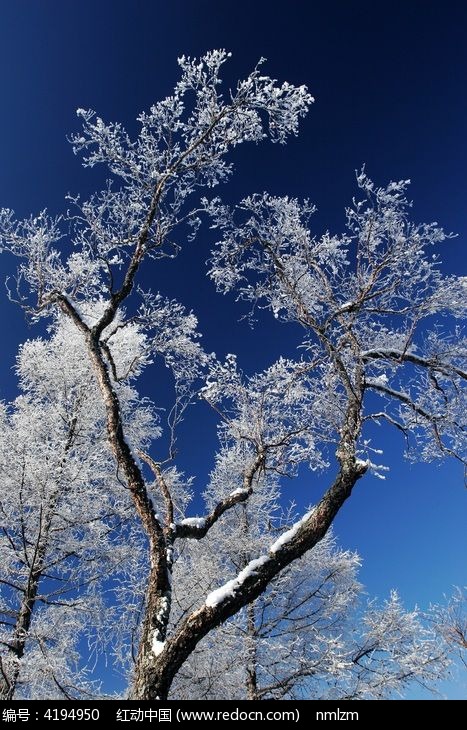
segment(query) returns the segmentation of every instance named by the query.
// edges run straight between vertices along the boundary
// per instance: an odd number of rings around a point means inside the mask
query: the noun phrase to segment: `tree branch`
[[[449,363],[441,362],[435,358],[426,358],[404,351],[400,351],[392,349],[379,349],[377,350],[370,350],[362,353],[362,357],[364,361],[382,359],[387,359],[399,362],[407,362],[448,375],[456,374],[462,379],[467,380],[467,372]]]
[[[206,517],[200,518],[189,518],[176,525],[175,538],[187,538],[200,539],[204,537],[210,529],[224,513],[236,505],[247,501],[253,491],[253,480],[258,471],[264,466],[265,453],[260,450],[254,462],[244,475],[242,488],[234,491],[227,497],[218,503],[212,511]]]
[[[316,545],[325,535],[335,516],[351,493],[356,482],[364,475],[368,468],[366,464],[353,460],[352,464],[343,464],[333,484],[324,495],[316,508],[295,525],[291,538],[281,543],[276,550],[276,544],[272,546],[269,553],[254,561],[231,582],[209,596],[203,606],[188,616],[171,638],[167,640],[162,651],[149,670],[150,684],[148,698],[153,699],[161,695],[165,696],[176,673],[199,642],[206,634],[258,597],[281,570]]]
[[[166,508],[166,527],[169,528],[174,522],[174,507],[172,498],[169,490],[161,472],[160,465],[155,462],[151,457],[141,450],[138,449],[136,452],[141,459],[149,466],[155,477],[164,500]]]

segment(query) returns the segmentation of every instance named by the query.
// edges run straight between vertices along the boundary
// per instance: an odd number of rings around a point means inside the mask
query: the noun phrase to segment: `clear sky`
[[[225,47],[234,54],[226,73],[228,85],[250,70],[262,55],[268,59],[264,73],[297,84],[306,83],[317,100],[298,137],[285,147],[266,145],[236,151],[237,175],[221,193],[231,200],[259,191],[308,197],[319,206],[315,221],[317,233],[326,228],[338,233],[344,225],[344,208],[354,193],[354,171],[365,162],[370,176],[381,185],[390,179],[411,178],[414,218],[435,221],[460,235],[446,246],[445,270],[466,273],[465,246],[467,235],[466,178],[467,162],[467,4],[450,0],[440,3],[413,0],[382,2],[291,0],[287,2],[200,0],[59,0],[0,0],[0,67],[2,110],[0,117],[0,206],[14,208],[20,217],[46,207],[52,212],[60,212],[66,191],[89,193],[97,182],[94,173],[80,169],[65,136],[77,128],[75,109],[93,107],[107,120],[122,121],[133,130],[136,114],[170,91],[177,76],[176,57],[182,54],[198,55],[212,48]],[[384,597],[396,586],[409,606],[440,600],[456,584],[466,584],[467,496],[458,464],[411,466],[397,457],[402,447],[398,434],[380,434],[391,471],[385,483],[369,477],[362,481],[335,524],[341,545],[359,550],[364,562],[361,577],[370,595]],[[266,318],[254,332],[237,319],[244,313],[231,298],[220,298],[204,275],[211,237],[206,232],[193,247],[184,250],[176,263],[161,264],[153,274],[152,286],[184,302],[197,313],[206,348],[221,356],[235,351],[247,373],[265,367],[280,353],[293,354],[298,334]],[[27,329],[21,312],[1,295],[2,357],[0,363],[0,398],[13,397],[15,383],[11,368],[19,342],[38,333]],[[205,453],[204,444],[212,445],[213,421],[197,411],[184,427],[185,467],[197,476],[200,489],[212,464],[212,453]],[[300,485],[300,502],[313,502],[324,483],[306,480]],[[445,690],[448,697],[462,697],[460,687],[450,683]],[[149,396],[155,383],[144,383]],[[2,257],[1,274],[9,273]]]

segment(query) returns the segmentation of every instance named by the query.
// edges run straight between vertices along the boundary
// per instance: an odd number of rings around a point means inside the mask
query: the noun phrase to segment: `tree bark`
[[[257,639],[255,616],[255,608],[253,602],[247,606],[247,655],[246,678],[246,691],[248,700],[259,700],[257,681]]]

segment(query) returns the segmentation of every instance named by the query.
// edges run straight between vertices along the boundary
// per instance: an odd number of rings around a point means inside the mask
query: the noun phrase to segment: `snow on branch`
[[[197,517],[187,518],[176,524],[174,534],[176,538],[187,538],[200,539],[204,537],[210,529],[219,519],[222,515],[236,505],[246,501],[253,492],[253,479],[264,463],[264,453],[260,452],[244,475],[243,482],[244,486],[235,490],[224,499],[218,502],[212,511],[204,517]]]
[[[258,596],[281,569],[313,547],[324,537],[330,524],[329,516],[336,508],[339,501],[344,501],[355,483],[368,470],[368,462],[355,460],[350,474],[341,472],[332,486],[326,493],[318,505],[311,509],[288,530],[283,533],[270,547],[267,555],[263,555],[253,560],[233,579],[209,594],[204,602],[207,607],[213,609],[220,607],[227,603],[236,602],[240,604],[231,613],[235,613],[241,605],[245,605]]]
[[[261,568],[271,561],[284,547],[290,544],[302,529],[307,527],[307,524],[314,513],[316,508],[312,508],[288,530],[283,533],[270,547],[267,555],[263,555],[249,562],[247,565],[236,577],[217,589],[211,592],[206,598],[205,605],[211,608],[215,607],[223,603],[226,599],[230,598],[234,599],[238,591],[248,579],[259,574]]]
[[[210,593],[207,597],[205,603],[209,607],[214,607],[222,603],[227,598],[234,598],[236,593],[237,589],[241,587],[246,580],[257,573],[259,568],[269,561],[269,556],[260,556],[260,557],[249,562],[247,566],[238,574],[238,576],[224,585]]]

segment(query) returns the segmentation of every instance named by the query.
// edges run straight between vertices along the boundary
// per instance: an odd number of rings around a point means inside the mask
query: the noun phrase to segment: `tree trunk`
[[[9,674],[7,668],[2,669],[3,681],[0,687],[0,700],[12,700],[16,691],[21,667],[21,661],[24,655],[27,640],[37,596],[39,584],[44,566],[48,543],[48,537],[52,520],[52,509],[46,518],[44,528],[44,535],[39,537],[35,557],[29,573],[27,584],[18,611],[12,639],[8,646],[12,668]]]
[[[259,700],[257,680],[257,639],[255,617],[255,610],[254,603],[247,605],[247,638],[246,636],[247,648],[246,685],[247,697],[248,700]]]
[[[165,687],[158,680],[157,675],[158,656],[162,652],[165,643],[171,606],[171,561],[164,558],[167,553],[172,553],[161,543],[152,547],[151,552],[151,568],[146,596],[146,606],[141,639],[139,644],[130,699],[166,699],[170,686]]]

